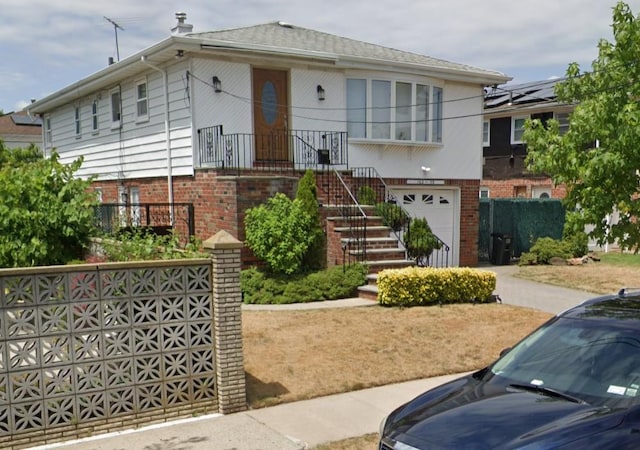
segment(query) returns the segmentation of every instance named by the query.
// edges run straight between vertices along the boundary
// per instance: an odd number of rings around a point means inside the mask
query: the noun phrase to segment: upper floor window
[[[81,135],[81,107],[77,105],[74,109],[74,121],[75,133],[76,137],[80,137]]]
[[[121,123],[121,98],[120,89],[118,88],[110,92],[111,106],[111,110],[112,128],[116,128],[120,127]]]
[[[147,81],[145,80],[143,81],[139,81],[136,85],[136,116],[138,121],[147,120],[148,118],[148,96]]]
[[[44,117],[44,138],[45,148],[50,148],[52,145],[52,136],[51,119],[48,115]]]
[[[99,131],[98,110],[98,100],[97,98],[92,101],[91,112],[91,116],[92,132],[95,133]]]
[[[529,116],[512,116],[511,137],[511,144],[518,144],[523,143],[524,125]]]
[[[564,113],[555,113],[554,115],[559,124],[559,131],[560,135],[563,135],[567,133],[569,129],[569,119],[570,113],[566,112],[562,112]]]
[[[490,121],[487,120],[483,121],[482,135],[482,139],[483,147],[487,147],[490,146]]]
[[[402,81],[355,79],[347,79],[347,130],[350,138],[441,143],[443,138],[443,91],[441,87]]]

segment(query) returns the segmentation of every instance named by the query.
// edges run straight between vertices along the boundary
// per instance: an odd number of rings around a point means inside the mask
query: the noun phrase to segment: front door
[[[288,75],[286,71],[279,70],[253,69],[253,110],[255,141],[255,148],[256,162],[289,161],[288,130],[287,114],[288,110]]]

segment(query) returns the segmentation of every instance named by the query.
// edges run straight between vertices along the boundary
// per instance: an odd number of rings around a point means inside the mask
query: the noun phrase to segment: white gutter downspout
[[[169,117],[168,85],[168,74],[166,70],[163,70],[147,61],[147,57],[143,54],[141,57],[141,62],[142,62],[151,68],[162,74],[163,80],[164,113],[165,135],[167,159],[167,173],[168,193],[168,197],[170,208],[170,217],[171,225],[174,226],[174,213],[173,204],[174,198],[172,182],[172,158],[170,140]]]

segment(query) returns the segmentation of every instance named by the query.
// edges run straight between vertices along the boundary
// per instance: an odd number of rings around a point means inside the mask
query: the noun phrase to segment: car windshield
[[[559,318],[539,329],[523,340],[494,364],[490,369],[493,374],[507,379],[507,384],[524,387],[537,387],[541,392],[546,389],[567,394],[590,404],[615,408],[640,404],[640,332],[632,327],[636,322],[625,328],[624,323],[602,320],[587,320],[571,318]]]

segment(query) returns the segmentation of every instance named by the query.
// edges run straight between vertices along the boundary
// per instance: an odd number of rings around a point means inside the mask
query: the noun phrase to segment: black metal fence
[[[94,207],[96,227],[106,233],[115,233],[128,230],[145,229],[160,235],[169,234],[172,230],[182,237],[190,238],[195,235],[194,206],[190,203],[104,203]]]
[[[237,171],[248,169],[276,172],[298,171],[309,169],[317,170],[329,167],[346,167],[348,163],[347,150],[347,133],[335,131],[283,130],[263,135],[243,133],[224,134],[222,125],[203,128],[198,130],[198,141],[199,163],[201,167],[213,167],[224,170]]]

